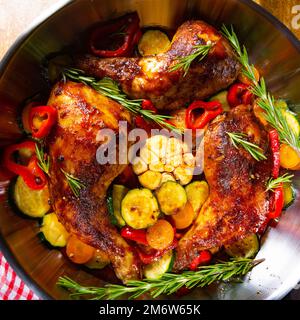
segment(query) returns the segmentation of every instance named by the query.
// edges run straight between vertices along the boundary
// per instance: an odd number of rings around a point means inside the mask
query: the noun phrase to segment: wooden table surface
[[[48,9],[52,5],[58,2],[58,0],[0,0],[0,59],[2,58],[6,51],[14,41],[19,34],[43,11]],[[255,1],[264,6],[280,19],[282,21],[300,38],[300,0],[257,0]],[[298,13],[299,19],[297,16]]]
[[[48,9],[52,5],[58,2],[58,0],[0,0],[0,60],[7,50],[17,37],[40,13]]]

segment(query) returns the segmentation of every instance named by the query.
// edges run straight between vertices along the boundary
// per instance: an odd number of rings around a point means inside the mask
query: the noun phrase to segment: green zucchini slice
[[[113,187],[112,195],[113,209],[113,213],[116,219],[118,225],[122,227],[123,226],[125,226],[125,222],[121,214],[121,203],[123,199],[128,191],[128,190],[125,186],[116,184],[114,184]]]
[[[198,214],[202,206],[207,199],[209,195],[209,187],[206,181],[194,181],[186,186],[185,188],[187,196],[188,201],[190,202],[194,210],[196,216]]]
[[[154,280],[157,279],[161,278],[164,273],[169,272],[172,270],[174,260],[174,256],[172,250],[169,250],[158,260],[150,264],[145,266],[143,272],[144,270],[144,275],[146,279]]]
[[[123,199],[121,205],[121,211],[122,217],[126,223],[128,225],[135,229],[143,229],[149,227],[154,224],[157,220],[160,213],[157,201],[156,199],[150,190],[145,188],[139,189],[133,189],[128,192]]]
[[[47,186],[41,190],[33,190],[27,186],[22,177],[19,175],[13,188],[13,199],[16,205],[21,212],[28,216],[35,218],[40,218],[44,216],[50,209],[49,200],[49,191]]]
[[[260,243],[259,239],[257,235],[253,233],[249,235],[243,239],[236,242],[228,246],[225,246],[225,250],[227,254],[231,257],[236,258],[251,258],[255,257],[258,252],[260,248]]]
[[[286,209],[294,202],[295,198],[295,191],[291,183],[283,183],[283,187],[284,205],[284,209]]]
[[[167,35],[163,32],[162,31],[153,29],[154,30],[149,30],[144,33],[141,38],[138,44],[138,48],[139,52],[142,56],[153,55],[155,55],[166,52],[169,48],[170,46],[170,41]]]
[[[223,110],[225,111],[229,111],[230,109],[230,107],[228,103],[227,98],[228,91],[224,90],[216,94],[209,99],[209,101],[219,101],[222,105]]]
[[[46,215],[43,217],[42,225],[40,229],[40,231],[43,235],[44,238],[51,246],[56,247],[65,247],[67,243],[69,237],[69,233],[68,233],[63,225],[59,222],[56,214],[55,213],[51,213]]]
[[[297,138],[300,134],[300,126],[298,121],[295,115],[291,112],[287,110],[282,110],[282,113],[285,118],[287,122],[287,123],[292,131],[293,131]]]
[[[180,184],[173,181],[165,181],[161,186],[156,192],[156,195],[162,212],[167,215],[172,215],[178,213],[181,208],[184,207],[187,201],[187,195],[185,189]]]

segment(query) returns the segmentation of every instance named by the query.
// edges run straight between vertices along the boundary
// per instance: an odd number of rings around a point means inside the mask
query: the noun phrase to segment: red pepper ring
[[[220,102],[219,101],[215,101],[207,102],[201,101],[197,100],[199,101],[194,101],[187,109],[185,115],[185,119],[186,127],[193,130],[200,129],[204,128],[208,123],[218,115],[222,113],[222,106]],[[200,110],[202,109],[205,111],[196,119],[195,120],[194,111],[196,110]]]
[[[146,238],[146,231],[144,230],[137,230],[127,226],[122,228],[120,233],[123,238],[131,240],[144,245],[148,245],[148,242]]]
[[[269,135],[270,145],[272,152],[273,162],[272,175],[274,179],[278,178],[279,174],[280,166],[280,146],[279,137],[278,133],[276,129],[273,129],[269,131]]]
[[[4,154],[4,165],[7,169],[16,174],[21,176],[26,184],[33,190],[39,190],[43,189],[47,182],[45,175],[38,165],[37,159],[35,155],[30,159],[28,166],[21,165],[15,162],[13,158],[13,154],[17,151],[21,149],[28,149],[35,153],[36,148],[34,141],[26,141],[21,143],[9,146],[5,149]]]
[[[33,176],[34,176],[34,179],[31,179],[31,178],[26,182],[24,178],[24,180],[31,189],[38,190],[40,190],[44,188],[47,183],[47,180],[45,175],[41,168],[39,167],[38,162],[36,155],[33,155],[29,162],[28,167],[28,168]]]
[[[178,242],[175,238],[170,246],[163,250],[153,250],[153,253],[146,253],[142,251],[139,249],[137,249],[138,254],[140,259],[143,264],[149,264],[157,260],[164,255],[167,251],[172,250],[177,247],[178,243]]]
[[[151,131],[151,129],[153,129],[157,127],[155,124],[156,123],[146,121],[143,116],[136,116],[135,119],[135,123],[137,127],[143,129],[150,135]],[[153,112],[155,114],[157,114],[158,110],[157,109],[150,100],[144,99],[141,105],[141,108],[144,110],[149,110]]]
[[[250,104],[252,99],[253,95],[249,90],[249,85],[248,85],[241,83],[237,83],[232,85],[229,89],[227,96],[227,101],[231,108],[233,108],[237,106],[242,104],[246,105]]]
[[[209,263],[212,257],[211,252],[207,250],[203,250],[205,251],[201,251],[199,255],[193,259],[191,263],[190,264],[190,270],[194,271],[197,270],[197,269],[199,265],[203,265]]]
[[[48,106],[41,106],[37,107],[33,107],[30,112],[29,119],[29,123],[31,128],[32,136],[39,139],[46,137],[49,134],[52,127],[55,123],[57,120],[57,111],[54,107]],[[34,124],[34,119],[37,115],[38,116],[42,118],[41,124],[40,128],[36,128]]]
[[[149,134],[151,133],[151,129],[155,128],[141,116],[136,116],[135,119],[135,123],[136,127],[140,128],[144,130]]]
[[[281,183],[278,188],[275,189],[273,193],[274,193],[274,210],[269,213],[268,217],[269,221],[271,219],[275,219],[279,217],[282,211],[284,203],[283,188],[283,184]]]
[[[157,114],[158,110],[157,109],[153,104],[151,100],[144,99],[142,102],[141,107],[144,110],[149,110],[156,114]]]
[[[139,18],[136,12],[134,12],[114,20],[104,25],[96,27],[91,34],[89,41],[89,46],[92,53],[98,56],[105,57],[114,57],[125,56],[131,52],[135,44],[137,44],[142,34],[139,25]],[[126,25],[124,40],[123,44],[116,50],[105,50],[97,49],[96,44],[100,39],[120,30],[120,28]]]

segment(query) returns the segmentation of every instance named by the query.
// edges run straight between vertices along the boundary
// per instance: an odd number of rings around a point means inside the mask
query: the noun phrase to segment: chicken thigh
[[[150,99],[158,109],[177,109],[196,99],[204,99],[225,88],[235,81],[240,70],[240,65],[233,50],[226,40],[211,26],[202,21],[187,21],[180,26],[174,36],[170,47],[168,51],[164,53],[156,55],[132,58],[122,57],[101,59],[90,55],[80,56],[76,58],[76,67],[84,71],[88,74],[101,78],[107,76],[113,79],[119,83],[123,91],[131,98],[139,98]],[[180,59],[189,55],[195,52],[195,46],[209,43],[214,44],[208,55],[200,63],[197,57],[192,63],[186,76],[182,67],[172,72],[172,67],[177,64]]]
[[[187,269],[192,260],[203,250],[214,250],[239,240],[252,233],[256,233],[265,222],[269,211],[269,194],[266,190],[267,181],[271,177],[272,163],[272,157],[270,153],[267,133],[255,117],[250,106],[241,105],[235,108],[228,113],[220,116],[208,126],[204,139],[204,171],[210,190],[210,196],[201,209],[199,214],[191,228],[179,242],[174,269],[176,271]],[[256,161],[243,147],[235,148],[226,132],[234,132],[245,133],[250,141],[261,147],[267,159],[262,161]]]
[[[124,282],[130,279],[138,279],[140,275],[139,261],[133,248],[122,238],[117,230],[110,222],[106,204],[106,192],[113,179],[124,170],[125,165],[117,164],[99,164],[96,159],[97,148],[104,142],[99,140],[99,130],[105,128],[111,129],[116,133],[119,128],[119,120],[130,122],[130,115],[117,103],[101,95],[86,85],[72,82],[59,82],[52,90],[48,104],[57,109],[58,115],[58,122],[48,139],[48,144],[50,159],[50,191],[54,209],[59,219],[70,233],[74,234],[84,242],[107,253],[118,277]],[[65,174],[69,174],[78,179],[83,186],[78,191],[78,197],[73,193]]]

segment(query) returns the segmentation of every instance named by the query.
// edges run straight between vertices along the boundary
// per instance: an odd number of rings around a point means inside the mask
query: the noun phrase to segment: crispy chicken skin
[[[80,56],[76,58],[76,66],[84,71],[88,74],[101,78],[105,76],[110,77],[120,83],[122,89],[130,98],[141,98],[150,99],[158,109],[176,109],[181,107],[195,99],[202,99],[206,98],[220,90],[226,88],[236,79],[240,69],[240,66],[231,47],[228,43],[214,28],[202,21],[187,21],[179,27],[174,37],[169,50],[165,53],[154,56],[147,56],[140,58],[110,58],[102,59],[88,55],[84,56]],[[176,71],[170,72],[170,68],[178,62],[178,58],[184,57],[194,52],[194,45],[207,44],[207,40],[217,44],[210,52],[209,55],[200,62],[196,59],[192,64],[187,75],[184,78],[184,72],[181,68]]]
[[[257,232],[264,222],[269,211],[269,197],[266,191],[266,182],[270,178],[272,165],[267,133],[259,124],[249,106],[242,105],[235,108],[227,114],[222,115],[209,125],[204,138],[204,172],[210,188],[210,196],[202,208],[192,227],[179,242],[174,269],[176,271],[187,269],[192,260],[203,250],[214,250],[244,237],[250,233]],[[264,150],[267,160],[257,161],[246,151],[242,148],[236,149],[232,144],[226,132],[241,132],[247,134],[250,141],[257,144]]]
[[[111,261],[117,276],[125,282],[129,279],[136,279],[140,277],[140,268],[134,251],[120,235],[117,230],[110,222],[106,206],[106,191],[113,179],[123,171],[124,165],[115,164],[99,165],[96,160],[96,150],[101,144],[98,138],[98,131],[102,128],[109,128],[118,131],[118,120],[124,120],[130,122],[130,116],[119,104],[101,95],[89,87],[82,84],[71,82],[60,82],[53,89],[48,104],[56,108],[58,112],[58,122],[48,140],[50,159],[50,191],[54,209],[60,220],[68,231],[76,235],[84,242],[107,253]],[[79,179],[85,187],[81,189],[78,198],[73,194],[61,169]]]

